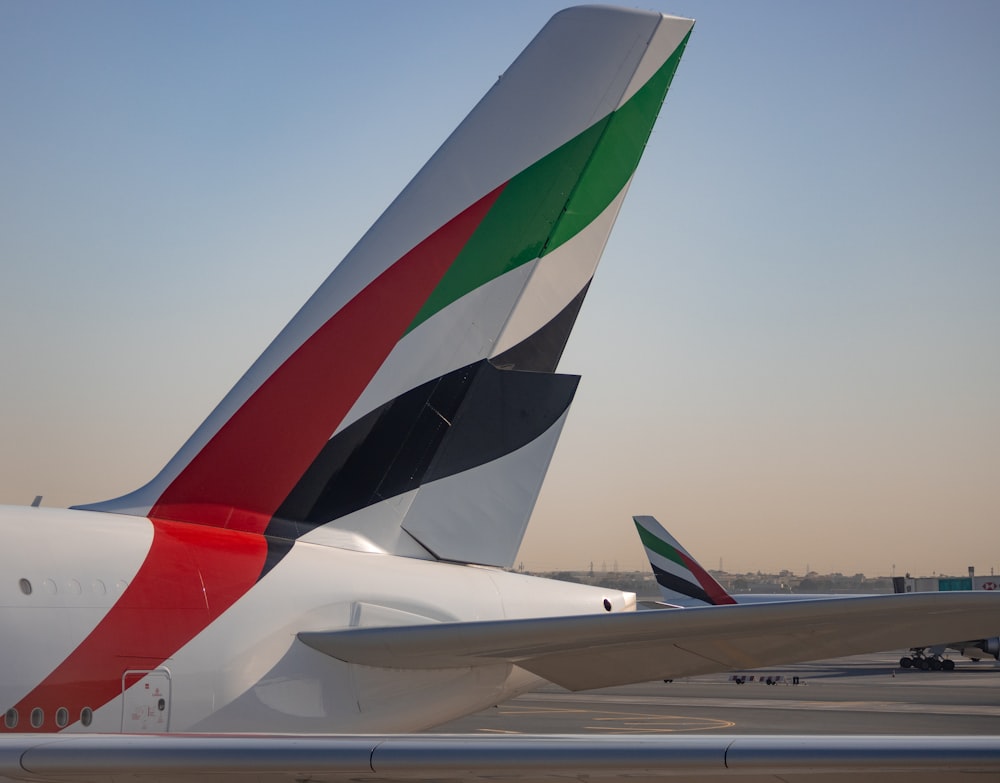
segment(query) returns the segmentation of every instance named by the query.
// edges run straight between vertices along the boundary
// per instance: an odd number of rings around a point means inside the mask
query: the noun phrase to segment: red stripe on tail
[[[502,191],[502,185],[447,223],[393,264],[318,329],[261,385],[171,483],[150,512],[150,516],[260,533],[323,447],[378,370]]]

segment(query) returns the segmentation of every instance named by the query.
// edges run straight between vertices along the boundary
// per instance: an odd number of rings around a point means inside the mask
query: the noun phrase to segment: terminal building
[[[949,576],[912,578],[908,575],[904,577],[893,577],[893,588],[895,593],[982,590],[1000,590],[1000,575],[977,576],[974,572],[974,567],[969,566],[967,577],[953,577]]]

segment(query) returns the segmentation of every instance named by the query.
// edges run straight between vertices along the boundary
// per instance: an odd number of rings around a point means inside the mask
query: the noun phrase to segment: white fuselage
[[[3,581],[0,593],[0,699],[7,714],[0,731],[181,731],[362,732],[419,730],[497,703],[537,683],[537,678],[512,665],[423,671],[388,670],[348,664],[324,655],[298,641],[296,633],[359,627],[605,612],[605,598],[616,612],[635,608],[632,594],[546,580],[485,568],[397,557],[377,552],[357,535],[343,537],[345,548],[298,542],[274,567],[219,612],[219,596],[240,578],[218,577],[247,545],[260,546],[243,534],[213,531],[207,558],[197,535],[171,546],[169,558],[153,580],[148,575],[156,526],[150,519],[71,510],[0,508],[0,530],[6,544],[0,556]],[[232,557],[224,548],[234,543]]]

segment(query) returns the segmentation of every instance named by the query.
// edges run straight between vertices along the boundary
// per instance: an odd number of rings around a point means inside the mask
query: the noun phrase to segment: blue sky
[[[1000,77],[995,45],[1000,6],[991,2],[680,2],[647,6],[699,20],[560,368],[584,378],[520,555],[528,568],[644,567],[629,516],[654,513],[705,564],[737,570],[952,573],[1000,571]],[[66,505],[114,497],[143,483],[160,468],[561,3],[2,2],[0,8],[0,502]]]

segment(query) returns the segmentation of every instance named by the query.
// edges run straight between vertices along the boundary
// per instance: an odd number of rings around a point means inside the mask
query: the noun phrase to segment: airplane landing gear
[[[950,659],[943,658],[939,655],[935,654],[927,655],[923,648],[913,648],[911,651],[911,656],[903,656],[899,662],[900,667],[905,669],[912,668],[917,668],[924,671],[933,670],[953,671],[955,668],[955,662]]]

